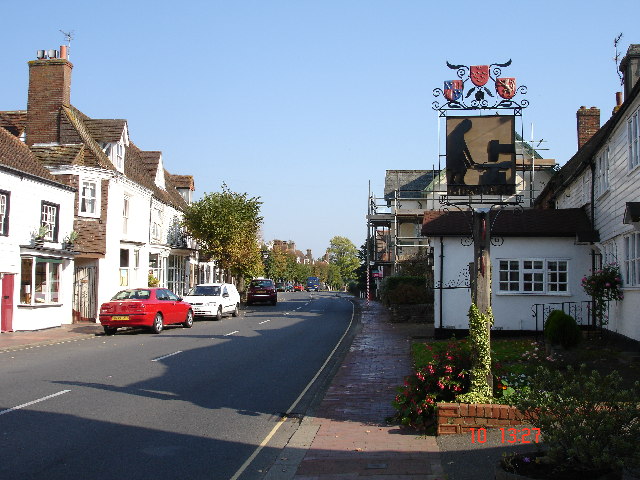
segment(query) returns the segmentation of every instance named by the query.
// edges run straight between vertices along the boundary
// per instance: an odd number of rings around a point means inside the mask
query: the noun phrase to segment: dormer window
[[[115,143],[107,143],[103,145],[103,150],[110,160],[115,167],[118,172],[124,173],[125,148],[125,144],[122,139]]]
[[[123,172],[124,172],[124,164],[125,150],[124,145],[120,142],[118,142],[115,147],[115,161],[114,163],[118,171]]]

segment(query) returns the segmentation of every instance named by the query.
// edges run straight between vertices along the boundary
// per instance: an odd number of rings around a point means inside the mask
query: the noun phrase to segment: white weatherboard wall
[[[0,176],[0,189],[10,192],[9,236],[0,236],[0,271],[15,273],[14,293],[13,330],[38,330],[72,323],[73,268],[74,264],[72,259],[66,258],[62,263],[59,291],[59,303],[48,305],[20,306],[20,290],[21,284],[20,275],[21,263],[20,254],[21,250],[20,245],[30,245],[32,241],[32,234],[40,225],[42,200],[60,205],[58,243],[45,242],[44,247],[59,250],[63,240],[73,228],[74,191],[36,180],[28,176],[20,176],[1,171]],[[56,257],[55,253],[43,251],[37,254],[43,257],[49,256]],[[23,253],[36,253],[23,249]]]
[[[543,303],[579,302],[589,299],[580,286],[581,278],[590,271],[591,262],[589,246],[575,245],[574,238],[524,238],[504,237],[504,243],[500,246],[491,246],[492,278],[492,308],[496,327],[505,330],[535,330],[536,327],[531,305]],[[523,258],[567,259],[569,263],[569,293],[560,295],[547,295],[502,293],[498,292],[498,263],[500,259],[520,259]],[[445,288],[442,292],[442,303],[439,289],[435,291],[435,326],[440,327],[440,305],[442,304],[442,323],[444,328],[468,329],[468,311],[471,303],[470,288]],[[461,237],[444,237],[444,273],[443,283],[445,287],[461,284],[468,269],[468,265],[473,259],[473,246],[465,246],[461,244]],[[433,238],[435,283],[440,284],[440,238]]]

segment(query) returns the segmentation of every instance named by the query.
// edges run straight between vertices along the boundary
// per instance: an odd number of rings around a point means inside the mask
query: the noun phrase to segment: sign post
[[[473,263],[470,267],[471,272],[471,300],[480,316],[480,323],[473,322],[470,308],[470,332],[473,340],[472,351],[471,390],[468,398],[474,401],[492,395],[493,379],[490,368],[490,330],[492,322],[491,309],[491,265],[490,248],[492,240],[492,208],[511,206],[521,208],[522,196],[516,194],[516,174],[515,119],[529,103],[526,99],[518,100],[517,94],[527,94],[526,86],[518,86],[515,77],[502,77],[502,69],[511,65],[511,59],[507,63],[471,66],[447,64],[449,68],[456,71],[458,79],[445,81],[442,89],[438,88],[433,91],[435,97],[444,96],[443,105],[437,99],[432,105],[446,121],[446,168],[447,194],[440,197],[441,204],[471,211],[471,240],[474,246]],[[447,118],[447,112],[462,112],[464,115],[451,115]],[[484,115],[489,109],[496,114]],[[500,110],[508,110],[508,114],[500,114]],[[499,211],[493,215],[494,222]]]

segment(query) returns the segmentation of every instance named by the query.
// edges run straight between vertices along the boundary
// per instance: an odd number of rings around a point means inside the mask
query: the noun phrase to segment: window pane
[[[20,303],[25,304],[31,304],[32,295],[33,281],[32,276],[33,258],[21,258],[21,280],[20,299]]]
[[[49,271],[49,280],[48,284],[50,293],[50,302],[55,303],[59,303],[59,287],[60,263],[49,263],[47,264]]]
[[[35,289],[34,298],[34,303],[45,303],[47,299],[47,285],[46,268],[47,264],[43,262],[36,261],[35,268],[35,278],[34,285]]]

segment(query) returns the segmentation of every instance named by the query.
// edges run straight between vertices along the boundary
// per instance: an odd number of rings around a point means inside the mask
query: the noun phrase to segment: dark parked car
[[[277,305],[277,292],[275,284],[272,279],[266,279],[261,278],[252,280],[249,286],[247,294],[247,305],[252,305],[253,303],[264,302],[268,302],[273,305]]]
[[[193,311],[191,305],[169,290],[164,288],[135,288],[120,291],[108,302],[103,303],[100,308],[99,318],[106,335],[113,335],[119,327],[146,327],[155,333],[160,333],[165,325],[176,324],[181,324],[186,328],[191,328],[193,324]]]

